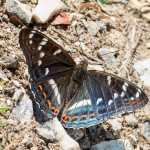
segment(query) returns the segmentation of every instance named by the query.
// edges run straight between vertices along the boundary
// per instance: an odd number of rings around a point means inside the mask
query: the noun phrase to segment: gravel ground
[[[66,11],[70,18],[73,16],[71,23],[72,24],[67,26],[63,25],[53,26],[49,23],[42,25],[34,25],[34,29],[36,29],[50,37],[52,37],[72,56],[76,63],[79,63],[84,57],[89,63],[88,69],[92,69],[101,70],[118,75],[134,83],[145,91],[148,97],[150,98],[150,84],[148,81],[150,77],[150,65],[149,61],[150,55],[150,25],[147,16],[135,6],[137,5],[131,1],[108,0],[104,11],[100,12],[100,9],[96,1],[92,0],[88,1],[91,5],[84,5],[86,1],[64,0],[66,7]],[[36,122],[33,113],[31,99],[29,96],[30,91],[29,87],[27,66],[21,49],[19,45],[18,38],[21,27],[16,26],[11,22],[8,14],[5,10],[5,8],[2,3],[6,1],[1,1],[0,14],[0,95],[0,107],[10,106],[10,110],[0,114],[0,123],[7,123],[0,127],[0,149],[9,149],[22,150],[26,149],[35,150],[51,150],[60,149],[59,144],[55,139],[53,134],[50,130],[48,125],[43,126]],[[90,149],[97,150],[101,149],[114,150],[150,150],[150,107],[149,103],[146,107],[139,111],[132,113],[116,116],[101,124],[87,129],[80,129],[76,130],[72,129],[66,129],[68,134],[79,143],[81,149]],[[36,6],[36,0],[27,1],[21,0],[19,1],[27,5],[32,9]],[[143,68],[143,61],[146,67],[145,71],[142,71],[137,68]],[[150,2],[145,0],[142,4]],[[83,50],[84,54],[82,54],[81,45]],[[135,67],[137,63],[139,65]]]

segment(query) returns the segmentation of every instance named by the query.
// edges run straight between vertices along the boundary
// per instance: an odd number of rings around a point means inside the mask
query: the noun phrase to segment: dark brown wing
[[[48,117],[52,117],[58,115],[59,112],[64,102],[64,94],[70,79],[70,75],[71,75],[76,65],[75,63],[69,54],[60,46],[52,39],[37,31],[31,29],[25,28],[21,30],[19,38],[19,42],[22,49],[26,58],[26,61],[28,66],[30,77],[31,89],[34,96],[35,102],[37,107],[36,111],[39,115],[40,111],[42,113],[41,118],[44,115]]]
[[[148,102],[149,101],[147,96],[146,95],[143,90],[138,87],[130,82],[119,77],[108,73],[96,71],[94,70],[92,71],[88,71],[88,75],[86,79],[86,83],[89,95],[90,95],[91,102],[92,104],[93,110],[97,119],[104,121],[112,116],[123,113],[128,112],[132,112],[141,108],[145,106]]]

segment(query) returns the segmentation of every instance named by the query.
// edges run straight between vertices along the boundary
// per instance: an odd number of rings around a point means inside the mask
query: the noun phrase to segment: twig
[[[100,60],[100,59],[90,55],[90,54],[84,51],[85,52],[80,52],[82,56],[83,54],[85,56],[89,59],[91,60],[88,60],[89,63],[95,65],[100,65],[104,64],[104,61]]]
[[[132,21],[130,21],[130,23],[128,27],[128,38],[124,51],[126,53],[122,55],[124,56],[120,56],[120,60],[122,61],[122,65],[120,67],[118,71],[119,71],[119,75],[124,78],[127,76],[127,70],[130,69],[133,59],[133,55],[135,54],[136,48],[139,42],[141,36],[142,30],[141,31],[141,26],[137,25],[137,22],[136,21],[132,19]]]

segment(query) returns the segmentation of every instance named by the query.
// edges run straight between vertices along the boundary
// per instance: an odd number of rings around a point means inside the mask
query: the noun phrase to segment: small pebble
[[[20,119],[21,123],[30,123],[33,116],[33,108],[31,99],[28,99],[30,98],[26,95],[25,94],[21,100],[20,98],[20,101],[17,106],[13,108],[12,113],[18,117]]]
[[[143,123],[141,130],[142,135],[145,137],[148,142],[150,142],[150,121],[148,122]]]
[[[5,68],[12,69],[18,69],[18,65],[19,65],[17,57],[15,55],[11,55],[9,56],[3,56],[2,59],[2,64]]]
[[[114,139],[115,137],[112,132],[113,131],[108,130],[107,132],[106,130],[106,137],[109,139]]]
[[[8,80],[7,76],[4,72],[0,71],[0,79],[4,81],[8,81]]]
[[[10,16],[16,16],[22,21],[27,24],[30,23],[32,15],[32,14],[29,8],[29,4],[28,6],[19,2],[18,0],[7,0],[5,6],[6,11],[9,15]]]
[[[68,135],[63,127],[57,118],[53,118],[52,121],[52,126],[53,132],[54,132],[56,136],[56,140],[59,141],[60,145],[60,149],[63,150],[80,150],[79,145],[79,144]]]
[[[80,143],[80,147],[84,150],[85,148],[85,150],[89,148],[90,148],[91,143],[89,139],[87,138],[83,138],[85,139],[80,140],[79,145]]]
[[[137,117],[136,119],[135,116],[132,114],[127,115],[129,116],[125,116],[125,120],[127,124],[127,125],[132,126],[136,126],[138,123]]]
[[[111,64],[115,63],[116,61],[116,56],[115,58],[116,50],[113,48],[100,48],[98,51],[98,56],[103,59],[106,63]]]
[[[109,119],[108,121],[111,125],[112,126],[112,130],[113,130],[115,135],[118,135],[120,133],[122,126],[120,122],[119,123],[117,119]]]
[[[65,7],[64,3],[60,0],[39,0],[38,3],[38,4],[34,10],[32,14],[32,16],[33,20],[37,23],[45,23],[49,21],[54,15],[58,14],[64,10],[65,8]]]
[[[14,100],[18,100],[22,98],[24,94],[24,91],[21,89],[16,88],[14,94],[13,93],[13,98]]]
[[[145,87],[150,88],[150,59],[144,59],[146,60],[142,60],[135,62],[133,68],[134,66],[134,68],[138,73],[141,79],[142,80]]]
[[[8,106],[12,106],[12,102],[9,98],[6,102],[6,103]]]
[[[96,36],[96,34],[100,31],[98,30],[103,30],[104,31],[105,30],[106,32],[106,26],[104,22],[100,21],[88,21],[88,28],[89,32],[91,35]]]
[[[102,142],[93,146],[92,146],[90,150],[132,150],[132,144],[126,139],[118,139],[120,140],[116,140],[106,141]]]
[[[40,125],[36,127],[36,130],[39,135],[46,139],[51,141],[52,142],[56,141],[55,140],[55,135],[52,129],[51,128],[51,122],[48,122],[43,125]]]

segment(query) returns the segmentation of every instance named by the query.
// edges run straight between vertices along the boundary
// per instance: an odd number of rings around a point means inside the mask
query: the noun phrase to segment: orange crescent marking
[[[38,86],[41,92],[43,89],[42,85],[41,85]]]
[[[93,113],[89,115],[91,116],[89,117],[94,117],[96,115]]]
[[[66,122],[66,116],[63,116],[61,120],[64,122]]]
[[[57,114],[59,113],[59,110],[57,109],[55,109],[54,113]]]
[[[61,120],[64,122],[67,122],[67,118],[69,121],[70,117],[65,115],[64,115]]]
[[[48,106],[50,108],[51,108],[51,104],[50,100],[47,100]]]
[[[138,104],[136,103],[138,102],[135,101],[131,102],[133,105]]]
[[[43,92],[43,93],[44,98],[48,97],[47,96],[45,92]]]
[[[78,116],[73,116],[71,119],[72,121],[78,119]]]
[[[65,119],[66,117],[66,115],[64,115],[63,114],[62,119]]]
[[[59,110],[54,107],[51,107],[51,110],[54,110],[51,112],[55,115],[57,115],[59,112]]]
[[[87,116],[88,115],[83,115],[82,114],[81,119],[85,119]]]

